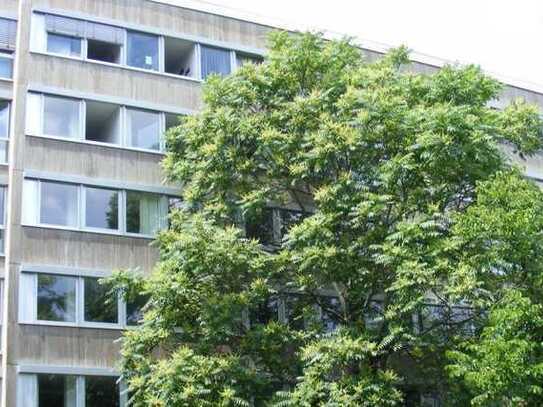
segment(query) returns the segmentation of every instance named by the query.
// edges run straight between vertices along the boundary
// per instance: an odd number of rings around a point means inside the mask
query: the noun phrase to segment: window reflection
[[[90,322],[113,323],[118,323],[117,297],[111,298],[108,294],[108,287],[100,284],[97,278],[84,278],[84,320]]]
[[[75,322],[76,318],[76,279],[72,277],[50,275],[44,274],[38,274],[37,301],[37,312],[38,320],[50,321]]]
[[[118,191],[98,188],[89,188],[87,187],[85,191],[86,193],[86,201],[85,212],[86,226],[91,227],[107,229],[118,229],[118,215],[119,209],[118,202],[119,198]]]

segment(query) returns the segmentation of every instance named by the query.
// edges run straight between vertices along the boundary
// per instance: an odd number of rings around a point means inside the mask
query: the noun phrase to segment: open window
[[[114,104],[92,101],[86,101],[86,112],[85,135],[86,140],[115,144],[120,144],[120,107]]]
[[[88,59],[112,63],[119,64],[121,61],[121,45],[102,41],[94,40],[89,39],[87,43],[87,57]]]
[[[164,43],[165,51],[165,72],[188,77],[196,77],[197,70],[196,65],[197,60],[195,54],[196,49],[195,44],[185,40],[175,38],[165,37]]]

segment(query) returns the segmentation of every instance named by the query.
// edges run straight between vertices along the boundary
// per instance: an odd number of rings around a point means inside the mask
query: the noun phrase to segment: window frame
[[[83,55],[86,55],[86,39],[81,37],[70,35],[54,33],[49,32],[45,30],[45,40],[46,52],[52,55],[71,58],[83,58]],[[70,55],[52,51],[49,51],[48,47],[49,45],[49,37],[51,36],[79,40],[80,46],[79,55],[75,54],[74,55]]]
[[[98,368],[86,368],[82,367],[70,368],[51,365],[36,366],[32,365],[26,366],[24,365],[20,367],[17,377],[17,385],[22,389],[18,392],[17,401],[17,405],[25,405],[37,406],[39,402],[39,375],[54,376],[71,376],[75,378],[75,407],[92,407],[86,405],[86,379],[89,377],[114,378],[116,382],[118,402],[120,407],[126,407],[128,404],[128,396],[126,393],[126,384],[122,379],[119,383],[120,373],[108,369]]]
[[[28,205],[37,205],[34,208],[33,219],[23,216],[22,226],[29,226],[73,231],[97,233],[119,236],[154,239],[156,235],[128,232],[126,226],[127,219],[126,202],[127,193],[132,191],[130,188],[116,188],[107,186],[93,185],[75,182],[70,182],[29,177],[23,180],[25,181],[34,182],[36,186],[36,202],[32,203],[28,201]],[[41,216],[42,188],[42,183],[56,183],[74,186],[77,188],[77,219],[76,226],[70,226],[51,224],[42,222]],[[85,224],[86,217],[85,208],[85,188],[102,189],[114,190],[118,192],[118,224],[119,228],[117,230],[92,227],[87,227]],[[168,224],[167,220],[168,218],[169,199],[171,195],[149,191],[134,191],[156,195],[159,199],[158,228],[157,233],[166,228]],[[25,190],[23,185],[23,197]],[[23,205],[23,212],[25,208]]]
[[[0,50],[0,59],[8,60],[10,61],[11,69],[11,76],[8,77],[4,76],[0,76],[0,80],[5,80],[12,81],[13,79],[14,57],[14,52],[8,52],[4,50]]]
[[[81,55],[75,56],[47,52],[47,32],[45,24],[32,24],[39,27],[40,32],[35,32],[32,36],[31,52],[43,53],[61,57],[74,59],[111,66],[115,66],[138,71],[157,74],[199,82],[204,82],[201,70],[201,45],[224,50],[230,52],[230,74],[238,70],[237,58],[238,54],[254,58],[263,57],[263,52],[255,49],[238,49],[235,44],[223,44],[204,38],[195,38],[189,35],[146,29],[142,27],[122,25],[115,21],[105,22],[93,20],[91,16],[87,18],[63,14],[47,9],[33,11],[33,17],[42,18],[49,14],[83,21],[94,22],[118,28],[124,31],[124,36],[120,51],[119,63],[110,62],[88,58],[88,40],[84,37],[73,37],[81,39]],[[157,63],[157,70],[133,66],[128,64],[128,37],[130,32],[157,37],[158,42]],[[183,75],[167,72],[165,68],[166,62],[166,50],[165,46],[166,38],[178,39],[191,43],[194,47],[194,63],[195,71],[193,75]],[[42,29],[45,34],[45,41],[36,39],[37,35],[42,35]],[[43,44],[45,42],[45,50]]]
[[[2,244],[0,244],[0,257],[5,256],[5,238],[7,218],[7,209],[8,205],[6,203],[8,196],[8,185],[0,184],[0,192],[3,196],[3,201],[4,207],[0,209],[2,209],[3,216],[0,219],[0,232],[2,235],[2,239],[1,237]]]
[[[39,106],[39,116],[35,125],[36,128],[29,129],[29,125],[28,120],[25,120],[25,134],[31,136],[64,141],[81,143],[133,151],[164,155],[166,152],[166,141],[165,134],[167,130],[166,125],[166,115],[184,116],[182,114],[172,113],[129,105],[110,102],[100,100],[84,99],[78,97],[52,94],[33,91],[28,91],[26,97],[35,97]],[[78,136],[73,138],[49,134],[45,133],[45,101],[47,97],[69,99],[79,103],[79,111]],[[86,139],[87,102],[101,103],[115,105],[119,110],[119,143],[114,143]],[[158,115],[159,132],[158,149],[151,149],[133,146],[129,145],[130,131],[128,124],[128,115],[130,110],[143,111]],[[31,114],[27,102],[27,107],[26,116]],[[0,137],[0,141],[4,140]]]
[[[19,310],[18,323],[32,325],[59,326],[78,328],[87,328],[117,330],[127,330],[136,328],[139,325],[129,324],[127,320],[128,317],[127,310],[128,303],[124,300],[121,293],[117,293],[116,305],[117,313],[117,323],[89,321],[85,320],[85,279],[98,279],[106,277],[106,274],[100,276],[83,273],[65,273],[54,270],[23,270],[21,272],[22,278],[19,288],[19,296],[25,298],[24,304],[24,308]],[[71,278],[75,279],[75,321],[57,321],[38,319],[38,279],[40,275],[46,275],[64,278]],[[29,289],[32,294],[29,301],[28,294]]]

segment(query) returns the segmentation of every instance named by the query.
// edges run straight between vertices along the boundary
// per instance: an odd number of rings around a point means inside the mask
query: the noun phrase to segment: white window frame
[[[11,100],[4,99],[0,99],[0,102],[4,102],[4,101],[8,103],[8,116],[6,134],[8,135],[5,137],[0,137],[0,142],[2,142],[6,143],[6,152],[8,155],[9,149],[9,144],[11,136],[11,120],[12,108],[12,104]],[[3,165],[7,165],[9,162],[9,157],[6,157],[6,161],[0,160],[0,165],[5,164]]]
[[[9,80],[9,81],[13,80],[14,57],[14,53],[10,53],[3,50],[0,50],[0,59],[2,59],[9,60],[11,63],[11,71],[12,75],[10,77],[6,77],[0,76],[0,80]]]
[[[0,256],[4,256],[5,254],[6,235],[7,211],[8,206],[6,201],[8,197],[7,190],[8,186],[0,183],[0,192],[3,196],[4,208],[2,208],[3,216],[0,220],[0,231],[3,235],[2,237],[3,243],[0,247]]]
[[[38,10],[33,12],[32,24],[38,26],[32,29],[31,44],[31,51],[67,58],[81,60],[88,62],[121,67],[142,72],[146,72],[169,76],[202,82],[201,67],[201,45],[208,46],[225,50],[231,53],[230,63],[231,67],[230,72],[233,73],[237,68],[236,54],[239,53],[246,55],[262,55],[257,52],[248,50],[246,51],[232,47],[227,44],[221,45],[204,39],[147,30],[136,27],[132,27],[122,26],[113,22],[99,22],[101,23],[122,29],[124,32],[124,39],[121,48],[120,63],[114,63],[91,59],[88,58],[88,43],[86,38],[82,37],[73,37],[80,38],[82,42],[80,56],[71,56],[55,53],[47,52],[47,37],[48,33],[44,23],[38,24],[34,22],[38,19],[33,16],[44,16],[48,14],[60,15],[71,18],[87,21],[94,21],[91,19],[86,19],[79,16],[74,17],[47,11]],[[165,71],[165,41],[166,37],[180,39],[192,43],[194,47],[195,69],[194,76],[187,76],[170,73]],[[148,35],[152,35],[158,38],[158,69],[148,69],[131,66],[127,64],[128,56],[128,35],[129,31]],[[40,41],[40,36],[45,39]]]
[[[118,330],[123,330],[134,329],[137,325],[127,324],[127,303],[119,292],[117,295],[117,323],[99,322],[85,320],[85,289],[84,287],[85,279],[89,278],[98,279],[106,276],[89,275],[84,273],[72,274],[46,270],[31,270],[33,271],[22,270],[19,288],[19,316],[18,320],[20,324],[73,327]],[[56,321],[42,320],[38,319],[38,275],[51,275],[56,277],[71,278],[75,279],[75,294],[76,310],[75,321]]]
[[[127,192],[133,192],[129,189],[123,189],[97,185],[91,185],[53,180],[32,178],[25,178],[25,181],[31,181],[36,183],[37,187],[36,203],[27,202],[28,205],[38,205],[34,208],[36,219],[30,219],[26,218],[23,222],[23,226],[31,226],[76,231],[100,233],[113,235],[154,239],[156,235],[128,232],[126,230],[126,215]],[[58,183],[77,187],[77,219],[76,226],[69,226],[44,223],[41,220],[41,207],[42,183]],[[106,229],[85,226],[85,202],[84,195],[86,187],[91,188],[100,188],[117,191],[119,201],[118,230],[104,228]],[[161,193],[142,191],[133,191],[137,192],[153,194],[159,197],[159,231],[164,230],[167,226],[167,220],[170,195]]]
[[[45,30],[45,49],[47,53],[52,55],[64,57],[75,58],[83,58],[84,55],[86,55],[86,39],[81,37],[63,34],[51,33]],[[61,37],[77,39],[81,41],[80,47],[80,51],[79,56],[75,55],[68,55],[56,52],[49,51],[48,49],[49,35],[54,35],[58,37]]]
[[[165,151],[166,114],[170,114],[179,115],[175,113],[164,112],[151,109],[119,104],[97,100],[85,99],[74,97],[29,91],[27,98],[37,98],[39,101],[39,114],[35,125],[36,129],[31,128],[27,119],[25,126],[25,133],[28,135],[58,140],[103,146],[163,155]],[[74,138],[64,137],[45,133],[45,98],[48,97],[70,99],[79,104],[79,114],[78,137]],[[103,142],[86,139],[86,105],[87,101],[114,105],[119,108],[119,142],[115,143]],[[129,132],[127,115],[129,110],[136,110],[147,111],[158,115],[159,119],[159,149],[150,149],[132,146],[129,143]],[[27,108],[26,114],[31,116],[32,112]]]
[[[75,407],[92,407],[90,406],[85,406],[85,397],[86,383],[85,381],[87,377],[121,377],[117,372],[112,372],[106,369],[73,368],[69,367],[47,365],[39,366],[19,366],[18,370],[17,391],[17,407],[37,407],[39,399],[38,375],[75,376],[76,382],[76,403]],[[122,381],[119,386],[119,391],[118,395],[121,407],[127,406],[127,401],[126,386]]]

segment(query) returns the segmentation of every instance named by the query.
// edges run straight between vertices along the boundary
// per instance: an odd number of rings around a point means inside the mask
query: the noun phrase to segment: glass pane
[[[202,78],[204,79],[211,74],[228,75],[231,71],[230,51],[218,48],[211,47],[205,46],[201,46],[201,66]]]
[[[265,325],[272,321],[278,321],[279,317],[279,299],[276,297],[270,297],[255,306],[250,308],[249,317],[250,322],[252,326],[259,324]]]
[[[117,300],[107,295],[108,288],[106,286],[99,284],[98,279],[94,278],[84,278],[84,315],[85,321],[91,322],[118,323]]]
[[[117,384],[117,377],[89,376],[85,376],[85,407],[120,407],[120,390]]]
[[[75,300],[76,294],[76,278],[72,277],[42,274],[38,274],[37,307],[38,307],[37,314],[38,320],[70,322],[75,322],[76,304]]]
[[[50,182],[41,182],[41,195],[40,222],[46,224],[69,226],[76,227],[78,214],[78,187],[75,185]]]
[[[128,65],[135,67],[154,70],[158,70],[158,36],[133,32],[128,32],[128,50],[127,61]]]
[[[143,313],[142,309],[146,304],[148,300],[148,297],[143,295],[139,295],[131,301],[127,302],[126,308],[127,316],[127,322],[126,320],[127,325],[137,325],[141,321],[143,317]]]
[[[141,192],[127,191],[126,224],[126,228],[127,232],[151,235],[155,234],[158,230],[160,226],[160,200],[161,196],[156,194]]]
[[[129,146],[148,149],[159,150],[160,146],[160,115],[157,113],[146,111],[129,109],[128,111],[129,131]]]
[[[90,227],[108,229],[118,229],[118,214],[119,210],[118,205],[118,191],[98,188],[91,188],[87,187],[85,190],[86,195],[85,226]]]
[[[0,140],[0,163],[8,163],[9,143],[8,141]]]
[[[338,315],[341,315],[341,306],[338,298],[332,297],[321,297],[321,303],[323,307],[322,310],[321,318],[325,332],[331,333],[335,331],[339,327]]]
[[[262,57],[248,55],[244,54],[236,53],[236,63],[238,67],[240,67],[248,63],[251,63],[256,65],[262,63]]]
[[[44,123],[44,132],[46,135],[70,138],[79,138],[80,110],[80,101],[72,99],[58,97],[46,96],[44,102],[44,115],[43,119]]]
[[[0,77],[5,78],[12,78],[13,72],[13,59],[8,57],[0,56]]]
[[[5,139],[9,138],[9,130],[10,108],[10,103],[7,101],[0,101],[0,138],[5,138]]]
[[[0,225],[4,225],[5,219],[5,206],[6,192],[6,188],[4,187],[0,187]]]
[[[81,39],[79,38],[61,35],[56,34],[48,33],[47,38],[47,50],[48,52],[77,57],[81,56]]]
[[[38,377],[38,407],[50,407],[54,406],[63,407],[76,407],[76,376],[57,375],[39,374]]]

